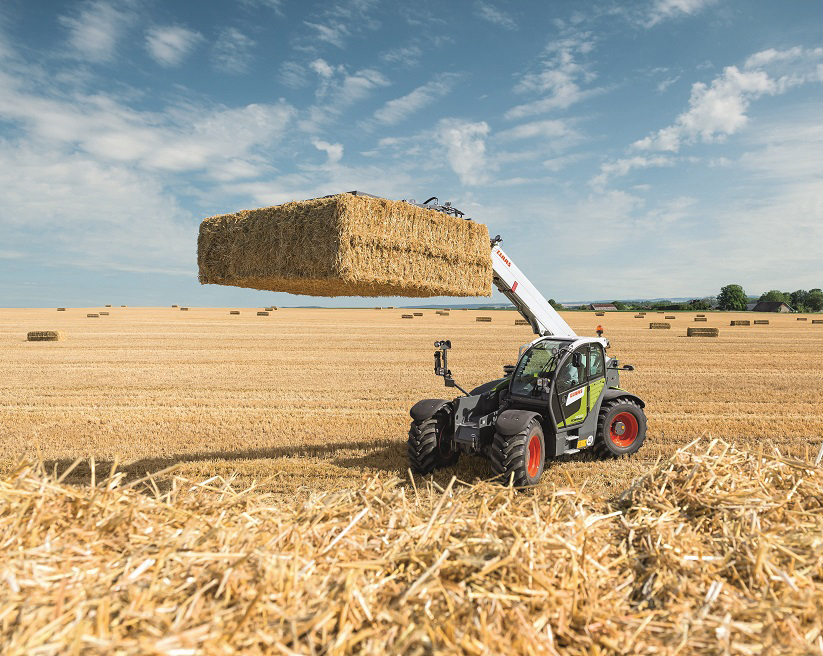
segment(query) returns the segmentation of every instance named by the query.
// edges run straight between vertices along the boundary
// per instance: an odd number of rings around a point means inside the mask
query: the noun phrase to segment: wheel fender
[[[432,417],[439,411],[445,407],[451,405],[451,401],[440,399],[425,399],[416,403],[410,410],[410,415],[413,420],[418,423],[426,420]]]
[[[622,389],[614,388],[608,388],[603,395],[603,402],[604,402],[619,398],[627,398],[636,402],[641,408],[645,408],[645,402],[639,397]]]
[[[524,410],[505,410],[497,417],[496,424],[496,432],[505,436],[515,435],[524,430],[530,421],[535,418],[540,418],[540,414],[536,412]]]

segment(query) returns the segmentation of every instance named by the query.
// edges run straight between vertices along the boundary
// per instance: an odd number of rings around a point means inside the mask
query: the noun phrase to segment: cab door
[[[589,345],[584,345],[575,350],[560,367],[557,377],[556,387],[557,403],[564,422],[557,427],[569,427],[581,423],[587,417],[589,410],[588,387],[589,389],[588,369]]]
[[[602,345],[594,343],[589,345],[589,355],[587,371],[588,376],[588,409],[590,413],[594,409],[605,386],[605,356]]]

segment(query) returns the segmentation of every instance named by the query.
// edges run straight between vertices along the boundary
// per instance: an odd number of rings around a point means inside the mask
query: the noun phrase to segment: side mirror
[[[583,365],[582,358],[582,354],[579,352],[575,352],[572,356],[572,364],[575,368],[579,368]]]
[[[503,368],[504,374],[506,377],[510,376],[514,373],[515,369],[515,365],[504,365]]]

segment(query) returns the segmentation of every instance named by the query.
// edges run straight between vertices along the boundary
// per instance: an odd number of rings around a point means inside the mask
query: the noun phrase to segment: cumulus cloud
[[[253,58],[252,50],[256,46],[256,42],[235,28],[231,27],[222,30],[212,50],[212,60],[218,69],[228,73],[239,74],[247,72]]]
[[[341,143],[331,143],[321,140],[315,140],[311,142],[315,148],[326,153],[327,155],[327,167],[338,163],[342,158],[344,149]]]
[[[93,62],[108,62],[113,59],[118,44],[134,17],[131,12],[113,3],[98,0],[81,3],[78,13],[60,16],[59,21],[68,31],[68,46],[74,57]]]
[[[433,80],[424,85],[418,87],[404,96],[388,101],[374,113],[373,118],[377,123],[384,125],[394,125],[404,120],[416,112],[435,102],[446,95],[452,90],[454,83],[458,76],[454,74],[442,74],[436,76]]]
[[[439,143],[445,148],[447,161],[452,169],[458,176],[463,184],[473,186],[484,184],[489,181],[489,165],[486,154],[486,139],[489,133],[489,125],[485,122],[470,122],[452,118],[439,121],[436,132]]]
[[[178,66],[183,60],[203,39],[201,33],[179,26],[167,26],[163,27],[155,27],[148,30],[146,36],[146,46],[149,53],[155,61],[164,66],[171,67]]]
[[[517,29],[517,25],[513,19],[505,12],[496,7],[490,3],[480,1],[475,4],[475,13],[479,18],[497,25],[505,29],[512,30]]]
[[[540,94],[541,98],[511,108],[505,114],[506,119],[521,119],[555,110],[565,109],[603,90],[598,88],[583,88],[596,79],[596,75],[580,59],[592,51],[594,43],[590,33],[575,33],[553,42],[548,47],[539,72],[524,74],[514,88],[515,92],[523,94],[530,93]]]
[[[706,143],[719,142],[743,128],[748,122],[747,111],[752,101],[762,96],[779,94],[802,84],[823,79],[818,61],[823,57],[823,49],[808,50],[795,48],[785,51],[770,50],[757,53],[748,59],[742,70],[734,66],[729,66],[709,84],[698,82],[692,86],[688,109],[677,117],[674,123],[632,144],[635,149],[677,152],[684,143],[689,144],[699,141]],[[778,64],[785,70],[778,73],[768,68],[776,69]]]

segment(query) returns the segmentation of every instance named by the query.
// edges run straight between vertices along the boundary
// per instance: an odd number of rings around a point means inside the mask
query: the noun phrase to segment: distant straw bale
[[[402,317],[400,318],[407,319],[413,319],[415,315],[411,314],[404,314],[400,316]]]
[[[698,316],[694,318],[695,323],[696,322],[707,322],[707,318],[704,316]]]
[[[705,317],[705,314],[701,313],[696,314],[697,317]]]
[[[481,316],[477,316],[479,317],[476,317],[476,322],[490,322],[492,321],[492,317]]]
[[[652,322],[648,325],[650,329],[668,329],[672,328],[670,323],[662,322]]]
[[[638,314],[634,315],[634,318],[644,318],[645,316],[645,314]]]
[[[663,318],[668,319],[676,319],[676,316],[674,315],[667,315]]]
[[[413,315],[416,317],[422,317],[423,315],[423,313],[421,312],[413,312]]]
[[[226,285],[317,296],[491,296],[492,273],[488,231],[485,225],[414,206],[404,202],[343,194],[321,198],[207,218],[201,223],[198,244],[199,279],[201,283]]]
[[[813,319],[811,323],[814,324],[823,324],[823,319]]]
[[[105,304],[105,307],[110,308],[113,306],[111,304],[107,304],[106,306]]]
[[[270,316],[270,313],[267,311],[259,311],[255,314],[257,314],[257,316]]]
[[[101,316],[109,316],[110,313],[106,311],[100,311],[99,314]]]
[[[67,308],[63,307],[61,308],[57,308],[57,311],[67,311]]]
[[[768,320],[754,320],[754,324],[757,325],[769,325],[770,321]]]
[[[701,327],[688,327],[687,330],[687,337],[719,337],[719,328]]]
[[[87,316],[87,318],[99,318],[99,314],[97,313],[88,313]]]
[[[173,308],[179,308],[179,305],[175,305],[177,304],[170,306]]]
[[[187,307],[179,307],[180,311],[189,311],[189,308]]]
[[[797,321],[806,321],[809,319],[806,317],[799,317],[798,316]]]
[[[242,313],[239,311],[235,310],[231,310],[230,313],[230,315],[239,315]]]
[[[595,316],[605,316],[605,312],[597,312],[596,311]]]
[[[529,321],[525,319],[515,319],[514,324],[517,325],[530,325]]]
[[[65,338],[65,334],[60,331],[31,331],[27,333],[27,341],[63,341]]]
[[[357,490],[312,491],[281,506],[265,496],[263,488],[236,489],[218,474],[204,484],[176,476],[164,485],[125,483],[125,474],[98,470],[97,485],[70,486],[37,465],[22,464],[0,477],[0,533],[9,547],[0,550],[4,621],[0,623],[0,641],[5,653],[238,654],[564,654],[816,654],[823,645],[823,548],[823,468],[782,456],[773,449],[738,449],[718,441],[703,441],[650,468],[611,502],[593,502],[584,491],[541,485],[525,494],[487,482],[467,487],[454,479],[443,488],[419,478],[415,487],[395,477],[368,477]]]
[[[749,320],[732,320],[730,323],[731,326],[749,326],[751,325],[751,321]]]

